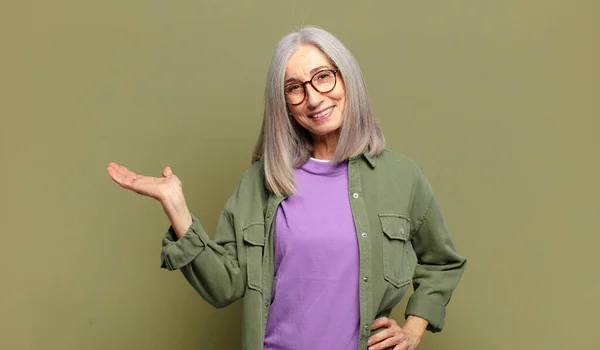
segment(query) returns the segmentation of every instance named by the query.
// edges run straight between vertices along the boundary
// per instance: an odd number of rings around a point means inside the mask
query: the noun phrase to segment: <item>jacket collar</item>
[[[375,168],[377,160],[376,157],[370,156],[365,152],[361,154],[360,155],[349,158],[350,161],[356,161],[361,158],[365,158],[363,159],[369,164],[371,168]]]
[[[376,157],[369,156],[367,153],[363,153],[362,156],[364,157],[371,167],[371,168],[375,168],[377,159],[376,158]]]

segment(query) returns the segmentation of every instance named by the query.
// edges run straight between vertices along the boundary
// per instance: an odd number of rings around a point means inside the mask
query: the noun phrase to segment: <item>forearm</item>
[[[162,242],[161,267],[171,270],[180,270],[194,289],[208,302],[215,307],[223,307],[237,300],[244,295],[246,283],[245,274],[237,259],[241,253],[241,259],[245,259],[244,251],[237,252],[236,233],[229,214],[224,210],[218,221],[215,235],[216,241],[210,238],[198,220],[192,215],[191,225],[181,224],[184,219],[179,219],[190,213],[184,205],[171,202],[166,202],[164,206],[166,212],[173,214],[172,224]],[[177,234],[175,225],[180,225],[181,234]]]
[[[414,271],[413,280],[414,292],[408,303],[405,314],[418,316],[425,319],[429,322],[427,329],[433,332],[440,332],[443,328],[447,305],[464,272],[466,265],[466,258],[458,254],[454,247],[436,200],[431,193],[428,193],[429,201],[423,217],[414,221],[421,221],[421,226],[417,227],[411,239],[412,246],[418,259],[418,264]]]
[[[169,219],[178,239],[179,239],[185,235],[192,223],[192,218],[182,192],[175,192],[161,201],[164,211]]]

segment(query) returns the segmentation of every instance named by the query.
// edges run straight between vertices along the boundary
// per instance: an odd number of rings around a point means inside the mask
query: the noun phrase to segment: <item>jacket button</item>
[[[358,197],[359,199],[359,194],[358,193],[354,193],[353,196],[353,198],[357,199]]]
[[[367,233],[366,232],[362,232],[364,233],[361,233],[361,235],[363,238],[367,237]]]
[[[368,277],[365,276],[363,279],[364,282],[367,282],[368,281]]]

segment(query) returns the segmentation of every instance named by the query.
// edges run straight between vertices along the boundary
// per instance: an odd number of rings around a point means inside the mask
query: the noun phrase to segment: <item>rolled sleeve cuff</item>
[[[438,304],[438,303],[426,301],[419,298],[415,295],[412,296],[408,303],[405,314],[405,319],[410,315],[417,316],[428,321],[427,331],[428,330],[434,333],[439,332],[442,330],[444,323],[446,310],[445,306]]]
[[[170,271],[177,270],[193,261],[204,249],[207,243],[210,239],[196,217],[192,215],[192,224],[184,236],[178,239],[172,226],[170,226],[162,241],[161,263],[161,267]]]

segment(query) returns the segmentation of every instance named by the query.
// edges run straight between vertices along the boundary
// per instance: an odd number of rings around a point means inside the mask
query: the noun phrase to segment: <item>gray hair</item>
[[[346,96],[342,126],[339,130],[339,139],[331,161],[338,163],[365,153],[371,156],[378,156],[385,148],[385,140],[378,123],[372,113],[365,82],[357,61],[343,43],[326,30],[315,27],[303,27],[296,31],[285,35],[279,42],[272,56],[266,81],[264,113],[261,131],[254,149],[253,162],[263,159],[265,175],[265,183],[268,189],[277,195],[292,194],[296,193],[293,169],[305,163],[313,153],[313,143],[310,133],[296,122],[294,118],[289,116],[284,94],[284,85],[285,73],[290,56],[303,44],[313,45],[320,49],[336,67],[344,80]]]

